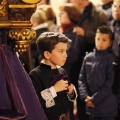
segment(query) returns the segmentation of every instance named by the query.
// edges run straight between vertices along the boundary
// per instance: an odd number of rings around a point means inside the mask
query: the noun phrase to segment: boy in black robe
[[[67,57],[66,51],[67,49],[67,45],[70,40],[64,35],[59,33],[51,32],[43,32],[38,38],[36,42],[38,50],[39,50],[41,57],[42,55],[42,60],[39,66],[32,70],[29,74],[37,94],[45,112],[48,119],[49,120],[61,120],[59,119],[66,120],[70,120],[69,117],[69,101],[71,101],[73,102],[77,96],[74,85],[70,83],[70,82],[63,68],[59,67],[64,65],[66,61]]]

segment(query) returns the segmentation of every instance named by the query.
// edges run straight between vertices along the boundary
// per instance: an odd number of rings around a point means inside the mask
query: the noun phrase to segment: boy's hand
[[[53,86],[56,92],[60,92],[64,90],[67,90],[68,88],[68,81],[66,81],[62,79],[62,80],[57,81],[54,86]]]
[[[74,27],[73,33],[74,32],[78,35],[84,36],[85,34],[85,32],[83,28],[76,26],[78,27]]]
[[[90,96],[87,96],[85,100],[87,106],[90,107],[95,107],[95,106],[92,101]]]
[[[73,93],[74,87],[74,85],[72,84],[68,86],[68,90],[70,90],[66,93],[68,94],[69,94],[69,95]]]

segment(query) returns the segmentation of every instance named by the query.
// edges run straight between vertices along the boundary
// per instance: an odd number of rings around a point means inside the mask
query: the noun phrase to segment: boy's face
[[[96,33],[95,41],[95,45],[98,51],[99,50],[104,50],[111,46],[112,43],[111,42],[109,34]]]
[[[56,65],[63,66],[65,64],[67,57],[67,52],[66,54],[67,47],[67,43],[59,42],[61,43],[56,44],[55,48],[53,49],[51,53],[49,51],[48,54],[49,58],[48,58],[47,62],[50,66],[51,65],[52,68],[56,68]]]

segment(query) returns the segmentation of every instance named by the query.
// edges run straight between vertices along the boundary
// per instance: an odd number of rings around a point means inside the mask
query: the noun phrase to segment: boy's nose
[[[102,45],[102,41],[99,41],[99,44]]]
[[[65,55],[66,59],[68,57],[67,53],[66,51]]]

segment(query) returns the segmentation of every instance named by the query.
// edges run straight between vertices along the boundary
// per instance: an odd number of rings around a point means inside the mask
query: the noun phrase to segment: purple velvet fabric
[[[52,87],[56,82],[62,79],[65,80],[67,80],[69,85],[71,84],[69,78],[68,77],[61,73],[62,74],[55,75],[53,76],[53,80],[51,82]],[[65,90],[61,92],[58,92],[58,94],[63,94],[68,92],[68,90]]]
[[[47,120],[46,116],[39,101],[34,89],[31,81],[28,75],[21,64],[21,63],[16,55],[17,54],[13,51],[11,49],[9,46],[0,46],[0,119],[4,119],[2,120],[8,119],[12,119],[31,120]]]

